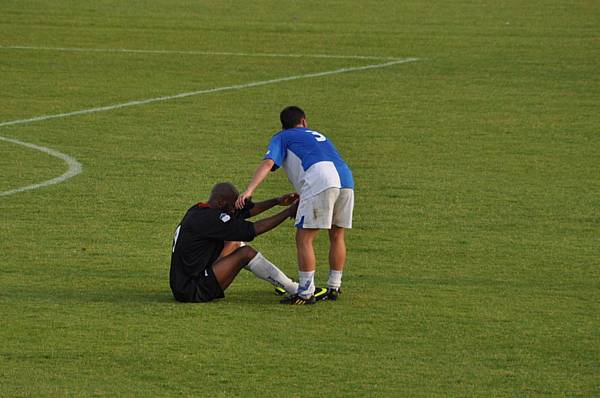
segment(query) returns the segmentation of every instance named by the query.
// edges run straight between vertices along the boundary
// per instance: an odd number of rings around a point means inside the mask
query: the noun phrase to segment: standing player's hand
[[[251,198],[252,194],[252,192],[246,191],[239,195],[239,196],[235,203],[235,207],[238,209],[242,209],[244,207],[246,200]]]
[[[284,195],[277,198],[278,202],[279,205],[284,206],[288,206],[290,205],[299,199],[299,195],[296,193],[289,193]]]

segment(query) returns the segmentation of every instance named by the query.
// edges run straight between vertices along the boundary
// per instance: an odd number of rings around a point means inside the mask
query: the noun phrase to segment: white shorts
[[[329,188],[312,197],[306,199],[301,196],[295,222],[296,228],[315,229],[331,229],[332,225],[344,228],[351,228],[354,203],[354,191],[350,189]]]

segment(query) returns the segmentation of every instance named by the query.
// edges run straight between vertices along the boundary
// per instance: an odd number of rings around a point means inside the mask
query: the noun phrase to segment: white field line
[[[87,48],[65,47],[46,47],[24,46],[6,46],[0,45],[0,49],[11,50],[57,51],[62,52],[98,52],[121,53],[159,54],[203,55],[216,56],[262,57],[302,58],[350,59],[363,60],[398,60],[398,57],[367,56],[355,55],[310,54],[293,54],[271,53],[255,53],[233,52],[190,51],[176,50],[152,50],[136,49],[114,48]]]
[[[133,101],[122,103],[58,114],[37,116],[31,118],[0,122],[0,127],[20,124],[24,124],[51,119],[62,118],[73,116],[107,111],[134,106],[166,101],[205,94],[227,91],[238,90],[296,80],[327,76],[344,73],[380,68],[388,67],[393,65],[417,61],[417,58],[405,58],[387,62],[356,67],[341,68],[335,70],[291,76],[280,78],[235,85],[182,93],[173,95]]]
[[[0,136],[0,141],[4,141],[40,151],[63,160],[68,164],[68,170],[60,176],[49,180],[23,187],[18,188],[11,190],[0,192],[0,197],[48,186],[60,183],[82,172],[82,165],[75,159],[63,153],[57,151],[53,149],[29,143],[24,142],[14,139]]]
[[[388,62],[373,64],[357,67],[350,67],[321,72],[298,75],[274,79],[189,92],[166,96],[128,102],[64,113],[40,116],[24,119],[0,122],[0,127],[30,123],[34,122],[113,110],[123,108],[218,92],[238,90],[290,81],[334,75],[344,73],[387,67],[399,64],[417,61],[419,58],[396,58],[357,56],[316,55],[286,54],[262,54],[215,52],[192,52],[157,50],[100,49],[66,48],[31,47],[16,46],[0,46],[0,49],[8,49],[62,51],[95,52],[153,53],[162,54],[175,54],[219,55],[240,56],[248,57],[255,56],[264,57],[327,58],[391,60]],[[0,192],[0,196],[5,196],[20,192],[36,189],[60,183],[82,172],[82,165],[72,157],[47,147],[40,146],[5,137],[0,136],[0,140],[12,143],[41,151],[64,160],[69,166],[67,171],[61,176],[39,183],[7,191]]]

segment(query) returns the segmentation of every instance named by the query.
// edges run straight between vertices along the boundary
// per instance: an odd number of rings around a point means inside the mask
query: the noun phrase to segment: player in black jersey
[[[279,225],[286,219],[296,215],[298,200],[298,195],[294,193],[257,203],[250,203],[241,210],[235,210],[235,202],[240,193],[231,183],[220,183],[213,186],[208,203],[199,203],[189,209],[176,229],[173,240],[170,274],[170,286],[176,300],[183,302],[204,302],[224,297],[224,290],[230,285],[241,269],[245,267],[258,277],[267,281],[291,294],[296,294],[298,285],[252,247],[233,242],[247,242]],[[245,220],[271,208],[276,205],[288,206],[282,211],[272,216],[253,223]]]

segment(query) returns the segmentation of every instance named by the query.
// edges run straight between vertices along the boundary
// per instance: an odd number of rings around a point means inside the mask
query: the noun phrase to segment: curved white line
[[[60,176],[43,182],[7,191],[0,192],[0,196],[5,196],[17,193],[44,187],[60,183],[82,172],[83,167],[77,160],[67,155],[50,148],[24,142],[14,139],[0,136],[0,141],[4,141],[40,151],[61,159],[68,164],[68,170]]]

